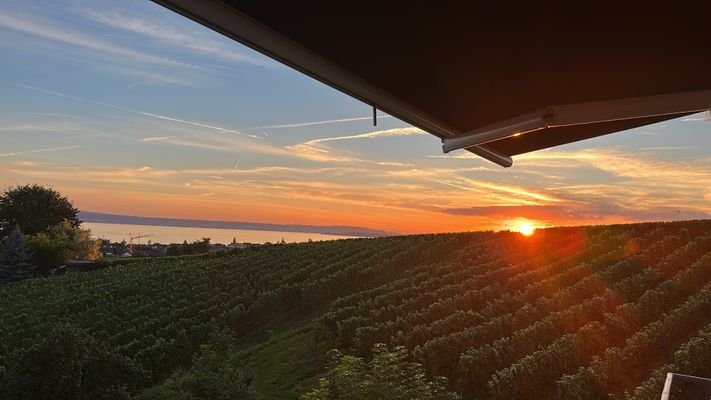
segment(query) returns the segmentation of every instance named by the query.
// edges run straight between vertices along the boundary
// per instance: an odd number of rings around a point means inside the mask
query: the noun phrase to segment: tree
[[[447,379],[442,377],[435,377],[432,382],[427,380],[423,366],[417,363],[408,362],[408,350],[401,346],[390,349],[385,344],[375,344],[372,350],[373,358],[368,364],[361,358],[342,354],[339,350],[329,350],[330,365],[328,374],[319,381],[319,386],[311,391],[301,396],[301,400],[361,400],[377,398],[391,399],[452,400],[461,398],[455,393],[446,391]]]
[[[30,263],[32,254],[27,245],[24,237],[18,226],[11,233],[3,242],[3,250],[0,256],[0,283],[24,279],[30,276],[35,267]]]
[[[50,269],[58,266],[71,259],[97,260],[101,255],[101,239],[91,239],[91,231],[72,226],[71,222],[65,221],[44,231],[29,238],[29,243],[34,253],[33,258],[33,262],[38,268],[40,272],[45,272]]]
[[[6,189],[0,196],[0,239],[8,236],[17,225],[25,235],[33,235],[44,232],[51,227],[66,221],[73,227],[78,227],[81,222],[77,217],[78,211],[68,199],[53,189],[37,185],[26,185]]]
[[[78,227],[73,227],[66,221],[65,221],[55,227],[59,232],[65,232],[71,244],[70,259],[96,260],[101,258],[101,239],[93,239],[91,236],[91,230],[87,229],[82,229]]]
[[[178,244],[170,244],[167,249],[166,255],[170,256],[202,254],[209,253],[211,248],[210,238],[202,238],[202,240],[197,240],[190,243],[184,241],[182,245]]]

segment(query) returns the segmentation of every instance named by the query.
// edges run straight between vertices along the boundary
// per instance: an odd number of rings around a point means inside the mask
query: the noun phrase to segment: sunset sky
[[[144,216],[323,225],[352,225],[403,233],[511,228],[525,222],[538,226],[707,218],[711,215],[711,118],[707,113],[516,157],[512,168],[505,169],[463,151],[443,155],[437,138],[381,113],[377,127],[373,127],[370,107],[148,1],[57,1],[33,2],[5,0],[0,5],[0,188],[27,183],[49,184],[67,196],[82,210]]]

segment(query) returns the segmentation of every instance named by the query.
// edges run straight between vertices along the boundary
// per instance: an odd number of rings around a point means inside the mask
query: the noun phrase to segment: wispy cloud
[[[642,130],[634,130],[629,134],[636,135],[646,136],[659,137],[661,134],[658,132],[654,132]]]
[[[142,141],[156,141],[177,146],[189,147],[224,152],[256,153],[282,157],[306,159],[311,161],[328,162],[365,162],[385,167],[410,167],[414,164],[391,161],[378,161],[366,160],[349,154],[345,151],[341,151],[335,154],[335,150],[322,144],[330,141],[421,134],[425,133],[415,128],[404,128],[384,131],[378,131],[355,135],[312,140],[302,143],[283,147],[275,145],[266,140],[247,142],[234,142],[216,137],[208,139],[185,136],[161,136],[157,139],[149,140],[142,139]],[[298,126],[322,124],[330,124],[359,119],[351,119],[329,120],[290,124],[290,126]],[[246,129],[239,129],[237,132],[244,136],[257,139],[264,139],[269,136],[260,137],[243,133]],[[171,121],[177,120],[175,119],[148,113],[138,112],[145,115]],[[200,127],[206,127],[205,124],[197,123],[190,121],[177,121]],[[217,130],[224,130],[219,127],[213,127]],[[224,131],[235,133],[229,130]]]
[[[80,33],[66,29],[58,27],[48,21],[36,22],[32,21],[26,18],[11,15],[4,12],[0,17],[0,25],[13,30],[45,39],[91,50],[109,54],[142,63],[157,64],[194,69],[203,69],[197,66],[175,60],[167,57],[163,57],[130,49]]]
[[[74,100],[103,106],[126,112],[133,113],[153,118],[184,124],[190,125],[226,133],[230,133],[262,140],[264,138],[254,135],[246,134],[236,130],[218,126],[213,124],[207,124],[199,122],[176,118],[175,117],[156,114],[132,109],[98,101],[88,99],[63,93],[48,90],[24,84],[16,84],[16,86],[55,96],[67,98]]]
[[[362,139],[368,139],[386,137],[403,136],[420,135],[424,135],[427,133],[419,128],[411,127],[404,128],[398,128],[376,131],[353,135],[348,135],[344,136],[323,138],[310,141],[309,143],[322,143],[334,141]]]
[[[68,150],[80,148],[83,146],[79,145],[73,145],[71,146],[66,146],[47,148],[34,149],[21,151],[10,152],[4,153],[0,153],[0,157],[11,157],[15,156],[28,154],[50,152]]]
[[[174,136],[157,136],[155,137],[145,137],[139,140],[145,142],[163,141],[174,138]]]
[[[565,205],[538,205],[471,207],[467,208],[443,209],[446,213],[454,215],[486,217],[495,218],[510,218],[519,217],[559,223],[563,221],[603,221],[612,218],[624,221],[659,221],[679,219],[701,219],[710,218],[711,214],[702,210],[691,209],[679,207],[655,207],[644,209],[625,207],[613,203],[599,202],[594,202],[585,204]]]
[[[693,147],[687,146],[658,146],[654,147],[644,147],[640,148],[640,150],[647,151],[671,151],[686,150],[693,149]]]
[[[277,146],[272,145],[265,141],[245,140],[237,142],[234,138],[221,135],[212,135],[209,139],[205,138],[195,137],[189,136],[175,137],[161,141],[160,143],[165,143],[171,145],[198,149],[202,149],[228,153],[251,153],[287,157],[299,157],[287,149]]]
[[[386,172],[387,176],[409,178],[424,178],[457,177],[465,173],[486,172],[498,172],[498,170],[489,167],[467,166],[467,167],[445,168],[447,167],[413,168],[394,170],[390,170]]]
[[[448,186],[459,189],[468,191],[472,191],[480,193],[484,193],[484,191],[483,190],[474,188],[474,187],[462,185],[457,183],[446,180],[442,180],[434,179],[431,181],[435,182]]]
[[[510,196],[509,199],[510,202],[518,202],[529,203],[534,202],[557,203],[563,200],[551,194],[543,193],[541,190],[483,180],[479,180],[457,177],[458,178],[443,180],[438,180],[438,182],[467,190],[473,190],[481,192],[493,191],[502,192]]]
[[[245,131],[253,130],[270,129],[276,129],[293,128],[313,126],[332,124],[360,121],[367,120],[372,120],[372,117],[353,117],[351,118],[335,119],[327,120],[304,122],[283,124],[279,125],[268,125],[253,127],[245,128],[241,130]],[[391,118],[391,116],[385,115],[383,116],[377,116],[378,119]]]
[[[604,150],[588,150],[567,152],[563,151],[544,151],[517,156],[517,163],[522,167],[546,166],[551,167],[571,167],[571,162],[581,166],[588,166],[621,177],[650,180],[654,180],[657,184],[663,181],[667,183],[683,183],[700,179],[705,181],[711,179],[711,171],[706,167],[709,160],[687,161],[667,161],[656,158],[645,157],[639,154],[633,154],[611,149]]]
[[[122,66],[115,64],[109,65],[102,65],[101,69],[106,72],[124,75],[134,81],[127,88],[131,88],[142,84],[149,83],[153,85],[166,86],[193,87],[202,85],[206,80],[206,74],[191,74],[188,78],[184,74],[176,75],[170,74],[165,71],[158,71],[152,72],[139,67],[131,66]]]
[[[304,158],[315,161],[347,162],[364,161],[359,158],[347,155],[342,151],[337,151],[325,144],[331,142],[349,140],[369,139],[400,136],[423,135],[427,133],[418,128],[409,127],[405,128],[399,128],[369,132],[360,134],[315,139],[295,145],[287,146],[287,149]]]
[[[0,126],[0,132],[60,132],[66,129],[61,129],[54,125],[49,125],[33,123],[34,124],[18,124],[12,125]]]
[[[370,117],[361,117],[305,122],[268,126],[247,128],[238,130],[211,124],[189,120],[137,110],[108,103],[41,88],[31,85],[16,83],[15,86],[42,93],[106,107],[125,112],[133,113],[162,120],[200,127],[225,133],[230,133],[261,140],[265,138],[263,137],[246,133],[243,131],[271,128],[289,128],[319,125],[333,124],[367,119]],[[318,139],[314,140],[290,147],[289,150],[299,149],[308,150],[307,147],[316,149],[320,143],[340,140],[359,139],[392,136],[419,135],[425,134],[425,132],[417,128],[396,128],[398,129],[383,130],[356,135]],[[385,118],[390,116],[382,116]]]
[[[380,161],[376,161],[375,164],[381,166],[403,167],[412,167],[416,164],[411,163],[401,162],[394,162]]]
[[[92,20],[117,29],[128,31],[158,40],[163,43],[211,56],[228,62],[267,67],[274,67],[280,65],[266,57],[256,54],[248,54],[230,49],[223,44],[206,36],[197,31],[187,31],[171,26],[164,21],[156,18],[149,21],[143,18],[114,10],[109,11],[101,10],[81,9],[81,14]]]
[[[449,154],[428,155],[427,158],[440,159],[467,159],[478,160],[482,158],[469,152],[459,152],[461,153]]]
[[[527,188],[506,184],[490,182],[480,180],[466,179],[464,182],[487,189],[499,191],[511,194],[516,196],[520,196],[546,202],[552,202],[556,203],[562,201],[562,200],[554,195],[544,193],[539,189]]]
[[[620,150],[608,149],[573,151],[548,151],[522,156],[518,163],[519,167],[530,169],[555,169],[564,174],[565,178],[551,189],[560,196],[573,202],[578,210],[595,210],[595,204],[599,202],[611,205],[606,212],[615,211],[619,216],[628,215],[629,221],[640,220],[651,220],[651,216],[667,219],[677,219],[702,217],[711,211],[705,192],[706,188],[711,186],[711,171],[708,167],[711,162],[710,158],[688,159],[665,159],[654,153],[627,153]]]

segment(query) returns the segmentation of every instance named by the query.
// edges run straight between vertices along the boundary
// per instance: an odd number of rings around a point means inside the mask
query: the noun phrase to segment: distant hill
[[[356,237],[378,237],[395,235],[395,233],[375,230],[367,228],[347,226],[326,226],[258,223],[234,221],[221,221],[163,218],[120,215],[85,211],[80,211],[79,218],[84,222],[142,225],[185,227],[250,230],[312,233]]]
[[[376,343],[407,348],[413,362],[423,364],[425,376],[445,376],[439,383],[469,399],[659,399],[666,371],[711,377],[711,221],[682,222],[543,229],[528,238],[513,232],[484,232],[404,236],[264,246],[206,256],[137,260],[98,271],[0,285],[0,389],[3,399],[66,398],[51,395],[73,393],[68,398],[131,398],[145,400],[184,398],[230,398],[293,399],[316,386],[333,359],[332,347],[344,354],[367,358]]]

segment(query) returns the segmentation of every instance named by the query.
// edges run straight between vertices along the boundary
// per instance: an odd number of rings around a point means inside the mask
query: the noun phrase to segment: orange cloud
[[[675,173],[703,183],[708,179],[706,170],[688,165],[657,164],[641,159],[636,167],[648,169],[640,172],[614,161],[624,158],[623,154],[606,151],[580,154],[548,154],[528,161],[558,162],[576,160],[574,171],[562,168],[554,184],[544,188],[536,179],[548,182],[545,167],[530,167],[540,175],[529,174],[517,181],[515,175],[487,166],[464,166],[449,168],[412,167],[402,163],[327,164],[318,168],[273,165],[235,168],[160,168],[148,165],[130,168],[90,167],[23,161],[0,164],[1,170],[10,174],[0,176],[0,185],[28,182],[53,185],[76,201],[79,207],[86,210],[163,217],[329,225],[353,225],[406,233],[491,229],[506,229],[509,222],[521,218],[535,222],[535,226],[594,224],[660,219],[705,218],[710,215],[708,186],[681,186],[669,191],[670,185],[680,185],[670,177]],[[592,183],[574,177],[593,168],[615,176],[606,183]],[[606,164],[599,168],[591,166],[593,162]],[[662,170],[676,167],[673,173]]]

